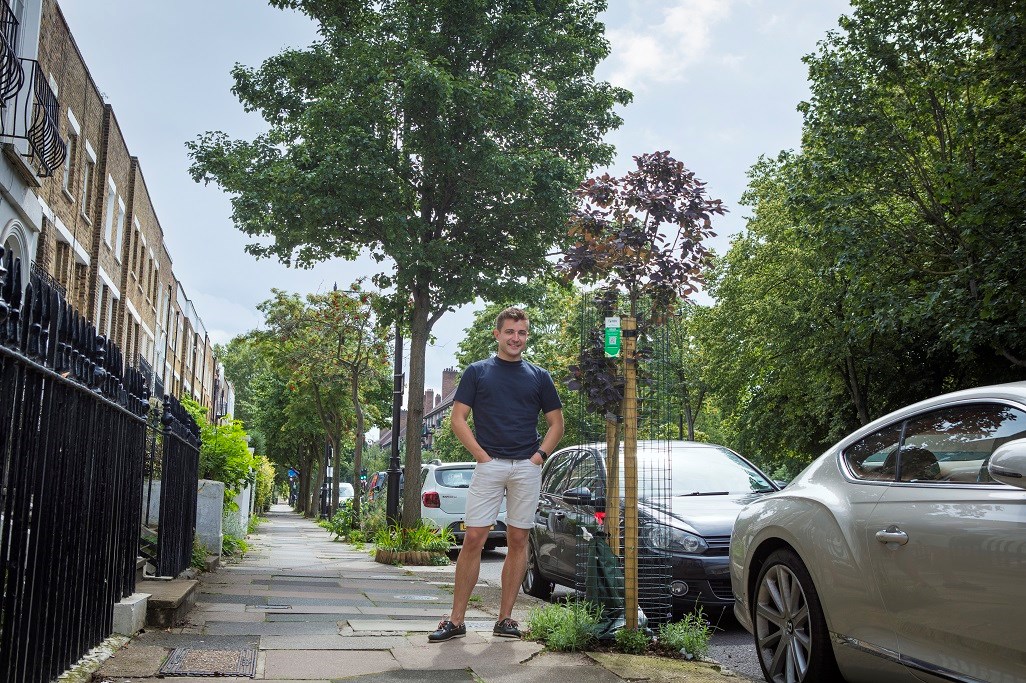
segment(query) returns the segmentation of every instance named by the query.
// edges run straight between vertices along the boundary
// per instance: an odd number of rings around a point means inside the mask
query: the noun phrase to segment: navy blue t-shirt
[[[492,457],[511,459],[526,459],[531,457],[540,445],[541,438],[537,428],[539,412],[546,413],[563,407],[551,377],[547,371],[525,360],[511,362],[494,357],[473,363],[463,372],[454,400],[469,406],[473,414],[475,437],[483,449]]]

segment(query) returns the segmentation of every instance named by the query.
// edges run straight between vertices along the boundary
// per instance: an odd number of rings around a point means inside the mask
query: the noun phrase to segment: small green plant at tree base
[[[601,607],[586,601],[575,601],[565,605],[553,604],[538,608],[534,608],[529,612],[528,623],[529,638],[544,642],[549,649],[561,651],[580,651],[585,649],[595,641],[595,630],[600,621],[602,612]]]
[[[400,551],[424,551],[440,553],[447,552],[452,546],[455,540],[452,532],[447,529],[439,529],[426,520],[422,520],[420,525],[412,529],[406,529],[396,526],[379,529],[374,538],[375,546],[383,550]]]
[[[688,613],[681,621],[661,625],[658,632],[657,642],[661,650],[670,651],[676,654],[682,654],[691,658],[701,658],[708,654],[712,630],[700,607],[697,612]]]
[[[643,631],[639,629],[635,629],[621,628],[615,632],[615,638],[616,648],[623,653],[640,655],[646,652],[651,640],[649,636]]]
[[[254,533],[262,522],[267,521],[263,518],[261,518],[256,514],[252,514],[249,519],[247,526],[247,533]]]

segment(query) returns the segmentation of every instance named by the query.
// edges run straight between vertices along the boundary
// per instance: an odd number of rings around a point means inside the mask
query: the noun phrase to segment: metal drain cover
[[[233,649],[205,650],[185,647],[174,649],[157,674],[165,676],[214,676],[255,677],[257,651],[251,648]]]
[[[436,601],[440,599],[436,596],[426,595],[410,595],[395,595],[394,598],[400,601],[420,601],[424,602],[431,601]]]

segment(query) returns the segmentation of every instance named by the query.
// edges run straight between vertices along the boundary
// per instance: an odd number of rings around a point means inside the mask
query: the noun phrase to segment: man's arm
[[[491,460],[489,454],[480,446],[468,424],[467,419],[470,413],[470,406],[454,400],[451,412],[451,426],[453,432],[464,447],[474,458],[479,464]]]
[[[544,414],[548,426],[540,447],[543,450],[550,455],[557,446],[563,435],[565,427],[564,420],[561,407],[548,412]],[[536,452],[530,459],[536,464],[542,464],[542,459],[540,453]]]

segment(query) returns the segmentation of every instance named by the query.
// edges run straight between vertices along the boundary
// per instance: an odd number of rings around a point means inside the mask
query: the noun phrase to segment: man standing
[[[495,523],[502,500],[506,495],[507,556],[503,566],[500,614],[492,633],[498,636],[520,638],[518,623],[511,618],[518,591],[526,571],[528,538],[539,499],[542,463],[557,445],[564,432],[562,407],[550,373],[522,359],[528,336],[529,321],[523,309],[508,307],[498,315],[493,334],[498,343],[497,355],[471,364],[463,373],[455,395],[451,418],[453,432],[477,462],[467,498],[465,538],[457,561],[452,612],[428,638],[431,643],[466,636],[464,618],[470,596],[479,576],[481,553],[491,526]],[[543,413],[548,426],[543,440],[537,429],[539,411]],[[476,428],[471,430],[466,419],[472,411]]]

